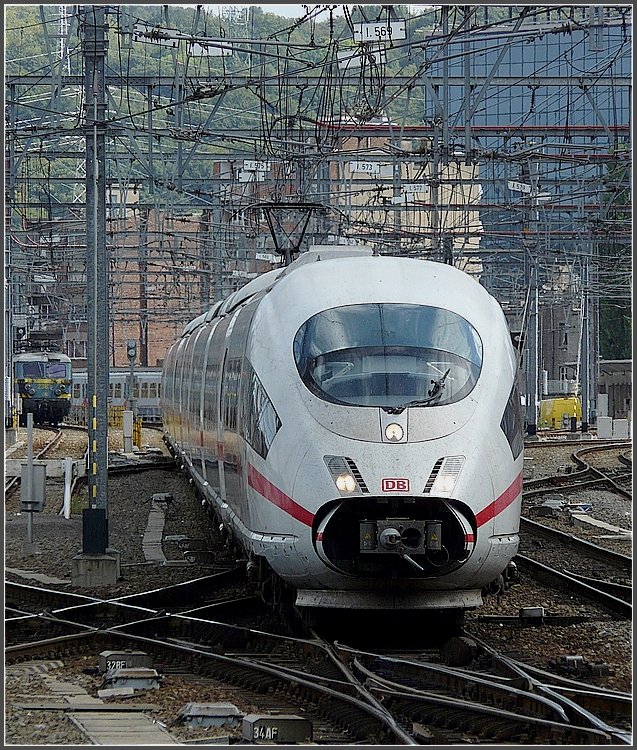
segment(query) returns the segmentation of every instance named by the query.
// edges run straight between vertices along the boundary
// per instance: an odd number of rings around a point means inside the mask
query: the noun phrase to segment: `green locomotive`
[[[71,406],[71,393],[72,371],[70,358],[62,353],[42,351],[22,353],[14,357],[14,376],[16,403],[18,402],[19,422],[22,427],[26,425],[28,413],[33,413],[34,424],[45,424],[56,425],[69,414]]]

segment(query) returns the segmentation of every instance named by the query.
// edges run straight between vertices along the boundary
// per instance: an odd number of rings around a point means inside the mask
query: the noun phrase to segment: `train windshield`
[[[294,339],[294,356],[299,373],[305,384],[315,395],[330,402],[358,406],[374,406],[393,409],[434,406],[455,403],[470,393],[478,379],[482,363],[482,343],[476,331],[467,320],[450,311],[429,306],[387,303],[343,306],[324,311],[314,316],[301,326]]]
[[[34,361],[32,362],[24,362],[18,363],[17,372],[17,377],[32,378],[53,378],[57,379],[62,378],[70,379],[70,365],[60,362],[43,362]]]

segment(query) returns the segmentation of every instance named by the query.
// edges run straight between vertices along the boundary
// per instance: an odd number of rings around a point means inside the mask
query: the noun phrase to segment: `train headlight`
[[[404,436],[404,431],[402,426],[396,423],[389,423],[385,428],[385,436],[388,441],[394,442],[398,442],[402,440]]]
[[[351,459],[341,456],[324,456],[324,460],[330,474],[338,490],[341,495],[361,494],[362,491],[367,491],[363,481],[354,463]]]
[[[443,474],[437,477],[432,488],[432,492],[439,494],[446,494],[452,492],[456,482],[456,478],[455,476]]]
[[[349,473],[342,473],[336,477],[335,481],[336,485],[340,492],[345,493],[351,493],[357,490],[358,486],[356,481],[353,476]]]
[[[429,481],[431,483],[431,493],[442,497],[451,496],[461,471],[465,462],[465,456],[450,456],[443,459],[435,466]]]

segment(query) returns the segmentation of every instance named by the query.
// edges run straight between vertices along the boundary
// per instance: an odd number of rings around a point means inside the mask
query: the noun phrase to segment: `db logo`
[[[382,480],[381,487],[383,492],[410,492],[410,483],[409,479],[403,478],[383,478]]]

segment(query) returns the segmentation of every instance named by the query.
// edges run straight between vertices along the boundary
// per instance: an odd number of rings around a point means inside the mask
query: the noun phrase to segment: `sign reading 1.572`
[[[354,24],[353,37],[354,41],[360,43],[390,41],[406,39],[406,25],[404,20],[399,20],[401,21],[361,23]]]

